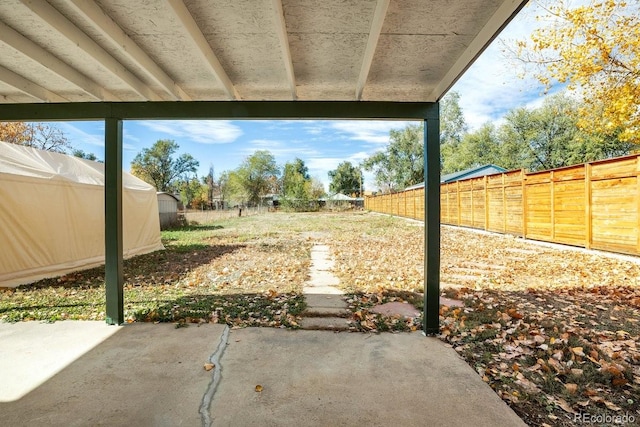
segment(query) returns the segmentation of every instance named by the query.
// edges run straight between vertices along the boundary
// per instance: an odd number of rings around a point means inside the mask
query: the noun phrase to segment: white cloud
[[[499,39],[494,41],[453,87],[452,90],[460,93],[460,103],[467,122],[471,130],[475,130],[486,122],[499,120],[509,110],[534,102],[543,96],[544,87],[530,74],[525,73],[516,60],[503,52],[505,46],[514,46],[514,40],[527,38],[539,24],[534,17],[541,12],[534,2],[530,5],[520,12],[501,34]],[[524,78],[519,77],[524,74]]]
[[[330,126],[335,130],[346,134],[347,139],[358,141],[363,141],[373,145],[386,145],[389,141],[389,131],[392,129],[397,129],[405,127],[410,122],[402,121],[379,121],[357,120],[344,120],[340,121],[331,122]]]
[[[203,144],[224,144],[233,142],[239,138],[243,133],[240,127],[227,120],[191,120],[187,121],[173,120],[166,120],[164,121],[142,121],[139,123],[155,132],[164,133],[176,138],[180,138]]]
[[[79,143],[91,145],[100,147],[104,147],[105,136],[104,135],[104,130],[102,127],[102,133],[96,134],[88,133],[80,129],[71,122],[62,122],[58,124],[60,128],[68,137],[74,144]]]
[[[257,150],[267,150],[281,161],[286,161],[296,157],[314,156],[319,154],[319,150],[309,147],[307,144],[294,141],[285,141],[265,139],[256,139],[249,141],[248,146],[243,148],[241,151],[247,155],[253,154]]]

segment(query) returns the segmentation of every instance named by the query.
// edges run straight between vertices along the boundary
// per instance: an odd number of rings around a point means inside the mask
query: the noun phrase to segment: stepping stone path
[[[343,291],[338,288],[339,280],[332,272],[335,263],[331,256],[328,245],[315,244],[311,250],[310,278],[303,288],[303,292],[308,307],[302,314],[300,325],[302,329],[315,330],[349,331],[349,320],[352,314],[343,298]],[[412,305],[398,302],[391,302],[374,307],[371,311],[389,316],[415,317],[421,313]],[[464,306],[461,301],[440,297],[440,304],[451,306]]]
[[[342,296],[343,292],[337,288],[339,280],[331,271],[334,265],[328,246],[317,244],[312,247],[311,252],[310,278],[303,288],[303,292],[308,308],[303,312],[300,324],[302,329],[315,330],[324,330],[345,331],[349,329],[348,318],[352,316]]]

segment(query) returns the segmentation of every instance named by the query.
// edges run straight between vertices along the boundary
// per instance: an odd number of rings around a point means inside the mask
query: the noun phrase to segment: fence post
[[[485,204],[485,218],[484,231],[488,230],[489,218],[489,203],[488,182],[488,177],[486,174],[484,177]]]
[[[638,232],[636,254],[640,254],[640,163],[639,158],[640,157],[636,156],[636,184],[638,189],[636,195],[637,193],[637,199],[636,210],[638,229],[637,227]]]
[[[521,176],[522,198],[521,196],[522,202],[522,235],[526,240],[527,234],[527,217],[528,213],[526,195],[526,175],[524,169],[521,169]]]
[[[457,208],[457,226],[461,226],[461,209],[460,188],[460,181],[456,181],[456,188]]]
[[[468,226],[473,227],[474,223],[475,224],[476,217],[475,214],[475,210],[473,207],[473,179],[470,179],[469,182],[471,185],[471,225]]]
[[[552,170],[549,175],[550,187],[550,215],[551,229],[551,233],[550,237],[551,241],[555,241],[555,184],[554,171]]]
[[[591,195],[592,191],[591,186],[591,163],[585,163],[585,230],[585,248],[590,250],[592,241],[592,223],[591,200]]]
[[[502,173],[502,198],[503,204],[502,202],[503,212],[503,231],[506,235],[507,229],[507,213],[506,192],[505,173]]]

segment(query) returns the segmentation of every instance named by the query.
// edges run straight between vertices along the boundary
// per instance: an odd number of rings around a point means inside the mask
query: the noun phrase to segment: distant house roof
[[[499,173],[506,172],[506,169],[496,165],[490,164],[467,169],[462,171],[452,173],[441,176],[441,183],[447,183],[488,175]],[[424,187],[424,182],[406,188],[405,190],[410,190]]]

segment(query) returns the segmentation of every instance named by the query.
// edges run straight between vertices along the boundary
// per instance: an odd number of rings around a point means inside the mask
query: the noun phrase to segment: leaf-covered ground
[[[463,307],[441,306],[441,339],[454,348],[505,401],[530,425],[572,425],[581,416],[596,420],[623,420],[627,414],[640,421],[640,265],[627,259],[617,259],[599,254],[539,246],[513,237],[489,235],[468,230],[442,227],[442,295],[465,302]],[[420,224],[376,214],[354,213],[296,214],[273,213],[244,218],[231,218],[162,233],[166,250],[125,260],[125,317],[130,321],[171,321],[179,326],[192,322],[217,322],[237,326],[297,327],[299,316],[306,306],[300,290],[308,276],[311,246],[316,243],[329,244],[336,262],[335,269],[353,312],[352,329],[369,332],[419,330],[422,318],[404,319],[372,313],[372,306],[393,301],[407,301],[422,309],[423,238]],[[84,319],[104,319],[104,269],[98,268],[0,292],[0,321]]]
[[[449,227],[442,227],[441,276],[443,296],[464,301],[464,307],[441,306],[441,338],[455,349],[478,373],[530,426],[565,426],[583,423],[601,425],[619,425],[634,419],[629,425],[640,425],[640,265],[637,260],[622,257],[614,258],[595,253],[535,245],[510,236],[500,236]],[[332,243],[337,261],[336,270],[345,289],[354,293],[349,301],[365,320],[364,331],[379,326],[380,316],[365,311],[371,305],[392,300],[406,300],[421,305],[414,293],[422,291],[423,263],[423,229],[408,221],[395,222],[389,217],[390,225],[369,228],[364,232],[334,235]],[[413,329],[415,319],[400,321]],[[396,324],[386,323],[385,329],[399,329]]]

